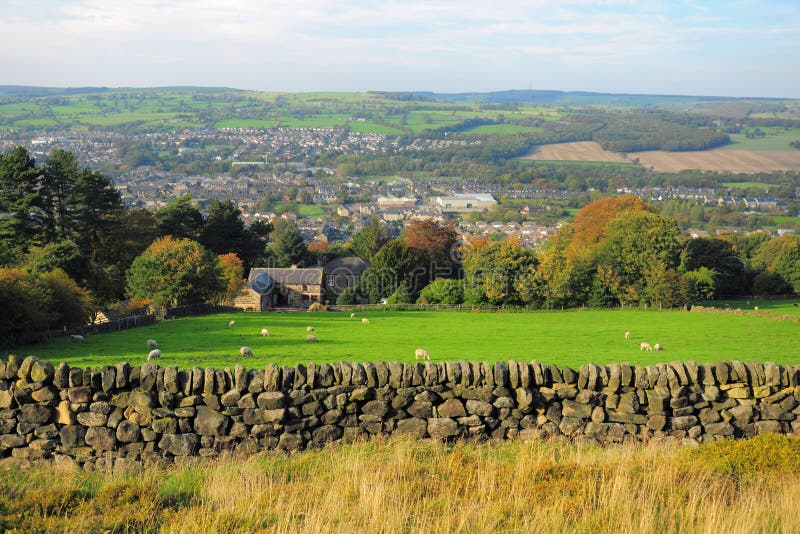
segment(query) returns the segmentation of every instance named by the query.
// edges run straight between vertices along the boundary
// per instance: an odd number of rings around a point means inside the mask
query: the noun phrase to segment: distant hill
[[[542,90],[506,90],[508,91],[459,93],[414,92],[424,97],[453,102],[522,103],[549,105],[607,105],[627,107],[642,107],[684,102],[714,102],[747,100],[770,101],[785,101],[791,99],[767,98],[746,98],[714,96],[666,95],[600,93],[576,91]]]
[[[179,86],[136,88],[124,87],[120,88],[98,87],[70,87],[64,88],[31,86],[11,85],[0,85],[0,96],[10,96],[26,98],[31,98],[53,96],[63,96],[117,92],[185,92],[208,93],[233,92],[241,92],[244,90],[222,87],[203,87]]]

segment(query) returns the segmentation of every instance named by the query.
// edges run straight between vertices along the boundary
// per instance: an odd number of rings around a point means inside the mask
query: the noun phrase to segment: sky
[[[721,1],[529,0],[401,0],[0,0],[0,85],[143,87],[189,85],[290,92],[387,90],[398,91],[477,92],[527,88],[602,92],[800,98],[800,0]]]

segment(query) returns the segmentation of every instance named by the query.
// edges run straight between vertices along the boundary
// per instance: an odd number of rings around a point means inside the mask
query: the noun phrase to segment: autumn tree
[[[49,327],[54,328],[74,328],[86,324],[91,310],[91,296],[88,291],[82,288],[62,270],[57,268],[52,271],[41,274],[35,282],[47,292],[49,299]]]
[[[244,266],[242,261],[235,253],[228,253],[217,256],[220,268],[220,274],[223,286],[220,296],[221,303],[232,304],[235,298],[241,293],[245,286],[244,273]]]
[[[220,267],[216,256],[197,242],[187,239],[177,239],[170,237],[164,237],[155,241],[140,255],[135,259],[127,273],[127,291],[129,296],[147,299],[159,306],[170,306],[201,303],[211,300],[221,292],[223,285],[220,275]]]
[[[523,248],[516,239],[505,239],[498,242],[489,242],[481,243],[470,251],[464,261],[465,279],[465,303],[472,304],[511,305],[525,303],[520,294],[521,288],[524,295],[530,296],[525,281],[533,280],[525,275],[522,280],[517,280],[520,274],[530,273],[535,269],[538,263],[533,251]]]
[[[0,300],[3,304],[0,308],[0,344],[11,345],[21,340],[25,334],[47,328],[51,319],[50,310],[50,296],[46,290],[34,282],[26,271],[19,269],[10,269],[0,268]]]
[[[438,277],[456,277],[458,265],[455,247],[460,241],[453,222],[449,221],[440,223],[431,219],[411,221],[406,227],[403,234],[403,238],[409,248],[418,251],[425,267],[428,281],[431,281]]]
[[[611,222],[624,213],[630,211],[656,213],[656,208],[644,202],[638,197],[631,195],[626,195],[618,197],[604,197],[589,203],[576,214],[574,221],[574,233],[570,249],[570,256],[582,255],[593,252],[602,240],[607,236]]]

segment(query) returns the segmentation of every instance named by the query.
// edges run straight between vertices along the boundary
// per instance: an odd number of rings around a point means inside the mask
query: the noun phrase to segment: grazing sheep
[[[365,317],[366,318],[362,318],[362,324],[369,324],[369,319]]]
[[[152,339],[146,341],[148,349],[156,349],[158,346],[156,340],[152,340]]]
[[[268,329],[264,328],[261,331],[261,336],[266,337],[268,337],[270,334]]]
[[[350,314],[350,318],[355,318],[356,316],[356,315],[354,312]],[[796,304],[795,305],[796,307]]]
[[[228,323],[228,325],[230,328],[234,328],[236,323],[234,322],[236,321],[232,320]]]
[[[316,329],[312,326],[307,326],[307,331],[310,332],[314,332],[315,330]]]
[[[657,343],[657,344],[654,345],[653,348],[654,351],[659,351],[663,350],[663,345]]]
[[[255,355],[254,354],[251,348],[245,346],[241,346],[243,347],[240,347],[240,356],[242,357],[246,357],[251,358]]]
[[[74,334],[70,336],[73,341],[77,341],[80,342],[84,341],[84,336],[76,334]]]
[[[759,308],[757,307],[759,306],[755,306],[754,309],[756,311],[758,311]]]
[[[306,341],[309,343],[318,343],[318,338],[314,335],[309,334],[309,335],[306,336]]]
[[[415,359],[418,360],[422,359],[425,360],[430,361],[431,359],[430,355],[428,351],[424,349],[416,349],[415,354]]]
[[[629,339],[631,339],[631,332],[627,331],[624,336],[626,340]]]
[[[147,357],[147,361],[151,361],[156,359],[160,359],[161,355],[161,351],[158,349],[153,349],[155,350],[150,351]]]
[[[640,351],[653,351],[653,349],[651,345],[650,344],[646,342],[642,342],[640,345]]]

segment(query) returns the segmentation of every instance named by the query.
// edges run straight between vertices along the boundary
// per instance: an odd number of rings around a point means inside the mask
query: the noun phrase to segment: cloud
[[[796,29],[799,15],[788,7],[774,16],[751,4],[739,4],[737,9],[709,9],[709,3],[697,3],[573,0],[430,1],[326,0],[277,1],[235,0],[55,0],[32,3],[8,0],[0,8],[0,69],[8,78],[10,65],[18,79],[6,83],[81,84],[85,83],[153,85],[168,83],[207,83],[258,88],[268,71],[270,82],[292,90],[341,88],[386,88],[385,83],[403,83],[409,88],[450,90],[448,79],[480,85],[494,79],[500,84],[531,68],[548,66],[556,88],[558,77],[582,80],[583,70],[604,66],[622,83],[639,74],[630,65],[648,61],[681,71],[681,59],[686,65],[686,72],[696,72],[697,62],[718,63],[725,49],[749,43],[754,51],[788,50],[799,45]]]

